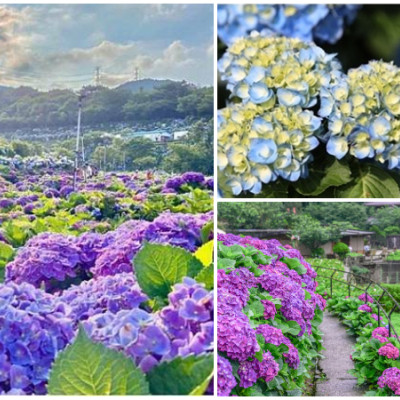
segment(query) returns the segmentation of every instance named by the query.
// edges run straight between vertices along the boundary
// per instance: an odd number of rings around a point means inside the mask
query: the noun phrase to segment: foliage
[[[337,254],[341,259],[344,259],[350,251],[349,247],[344,243],[342,242],[337,242],[333,247],[333,252]]]
[[[306,381],[310,376],[308,372],[312,367],[322,348],[322,338],[318,326],[322,320],[323,299],[314,293],[315,287],[310,278],[316,275],[297,250],[282,247],[277,240],[265,241],[253,238],[230,235],[219,235],[218,252],[218,383],[218,395],[261,396],[271,396],[286,395],[298,396],[302,394]],[[299,307],[310,311],[302,314],[293,311]]]

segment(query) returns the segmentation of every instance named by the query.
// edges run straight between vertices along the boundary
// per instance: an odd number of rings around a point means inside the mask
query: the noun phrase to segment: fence
[[[322,266],[315,266],[314,268],[317,273],[320,270],[326,270],[331,272],[330,276],[323,275],[318,273],[318,277],[328,279],[330,282],[330,296],[332,299],[333,293],[333,281],[338,282],[348,287],[348,295],[351,296],[351,289],[356,289],[366,294],[366,301],[367,299],[367,295],[371,296],[378,308],[378,326],[381,326],[381,314],[382,312],[388,321],[389,329],[389,336],[391,336],[393,332],[398,341],[400,339],[392,323],[391,318],[394,311],[400,312],[400,305],[386,289],[376,282],[366,277],[349,272]],[[386,296],[393,302],[393,306],[387,314],[385,307],[381,304],[382,300]],[[371,293],[373,289],[380,289],[380,295],[376,296]],[[360,282],[364,280],[366,287],[361,287],[357,286],[357,281]],[[340,273],[344,275],[343,279],[339,278],[337,273]],[[351,278],[354,278],[355,283],[354,284]]]

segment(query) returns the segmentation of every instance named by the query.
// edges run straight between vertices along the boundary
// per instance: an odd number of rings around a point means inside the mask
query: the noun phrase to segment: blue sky
[[[0,85],[29,85],[43,89],[70,87],[77,88],[92,81],[95,67],[100,66],[102,84],[113,86],[132,79],[136,66],[142,78],[166,78],[178,80],[184,79],[202,85],[213,85],[213,5],[127,5],[53,5],[0,5]]]

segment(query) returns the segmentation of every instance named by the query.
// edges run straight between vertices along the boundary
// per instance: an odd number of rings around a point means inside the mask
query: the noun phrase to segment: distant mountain
[[[138,93],[142,91],[150,91],[154,89],[164,85],[173,81],[169,80],[165,80],[147,79],[141,79],[143,80],[133,81],[127,82],[119,86],[118,89],[125,89],[130,91],[133,93]]]

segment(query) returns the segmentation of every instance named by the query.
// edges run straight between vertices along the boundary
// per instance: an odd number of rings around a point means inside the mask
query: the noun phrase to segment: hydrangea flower
[[[389,336],[389,331],[384,327],[379,327],[375,329],[374,329],[372,333],[372,337],[378,340],[382,343],[386,343]]]
[[[263,303],[264,309],[264,317],[266,320],[270,319],[274,319],[276,313],[276,309],[275,304],[268,300],[261,300],[262,305]]]
[[[102,276],[88,281],[84,281],[77,286],[72,286],[63,292],[60,296],[60,300],[71,307],[71,316],[77,322],[87,319],[94,315],[103,313],[108,311],[114,314],[121,310],[127,310],[137,308],[148,299],[137,283],[133,274],[123,273],[110,276]]]
[[[252,386],[256,382],[258,378],[263,378],[266,383],[270,382],[277,375],[279,371],[279,366],[269,351],[263,353],[263,360],[261,361],[254,359],[250,361],[246,360],[241,362],[238,369],[238,374],[240,378],[240,387],[247,388]]]
[[[387,63],[380,61],[372,61],[367,64],[355,69],[351,69],[346,76],[338,83],[331,84],[321,89],[321,107],[318,115],[328,119],[328,132],[323,138],[327,143],[327,152],[340,160],[348,153],[359,159],[371,158],[391,169],[400,167],[400,95],[397,88],[400,84],[400,69],[392,63]]]
[[[243,103],[263,104],[270,107],[276,102],[285,107],[299,106],[303,108],[309,108],[316,105],[321,87],[328,85],[342,77],[340,64],[333,55],[326,54],[321,48],[312,43],[307,43],[300,40],[283,37],[261,37],[258,33],[253,33],[249,36],[238,40],[227,50],[218,63],[218,68],[222,79],[227,82],[227,89],[232,92],[232,96],[240,98]]]
[[[218,167],[234,195],[239,195],[243,190],[256,194],[260,193],[263,184],[267,184],[281,178],[291,181],[295,181],[308,175],[307,165],[312,159],[311,151],[317,147],[319,142],[316,136],[322,121],[309,110],[304,110],[299,106],[287,107],[280,105],[269,110],[251,103],[246,105],[234,104],[220,111],[218,131]]]
[[[73,322],[69,315],[70,310],[67,304],[53,296],[27,283],[16,284],[11,282],[4,284],[0,284],[0,393],[15,394],[35,394],[39,395],[46,394],[46,386],[51,366],[58,352],[62,350],[74,338]]]
[[[384,370],[382,375],[379,377],[378,381],[378,385],[380,388],[384,388],[385,386],[394,392],[394,394],[399,396],[400,394],[400,371],[397,367],[393,367]]]
[[[359,312],[360,311],[365,312],[372,313],[372,309],[369,305],[365,304],[364,304],[358,307]]]
[[[398,359],[399,357],[399,349],[396,347],[391,343],[387,343],[378,350],[378,354],[382,356],[386,357],[390,359]]]
[[[217,371],[218,375],[217,380],[217,386],[218,384],[217,390],[218,396],[229,396],[232,390],[236,385],[236,381],[233,375],[232,371],[232,367],[229,361],[223,357],[217,354],[218,365],[217,366]]]
[[[359,5],[334,5],[316,4],[308,5],[304,4],[284,5],[274,5],[260,4],[256,5],[244,4],[237,4],[233,5],[218,5],[218,12],[217,16],[218,24],[218,35],[221,40],[230,46],[236,39],[245,36],[251,31],[256,30],[260,32],[264,35],[275,34],[279,34],[288,37],[295,37],[307,41],[320,41],[334,44],[342,37],[345,25],[351,23],[356,15]]]
[[[364,293],[360,295],[359,294],[358,299],[365,302],[374,303],[374,299],[369,295],[366,293]]]
[[[45,232],[37,235],[28,241],[24,247],[20,248],[14,260],[6,266],[6,282],[13,281],[17,283],[27,282],[38,288],[44,283],[48,290],[52,290],[52,280],[63,281],[67,279],[76,277],[79,273],[78,268],[80,261],[80,253],[79,249],[75,244],[75,237],[52,233]]]

